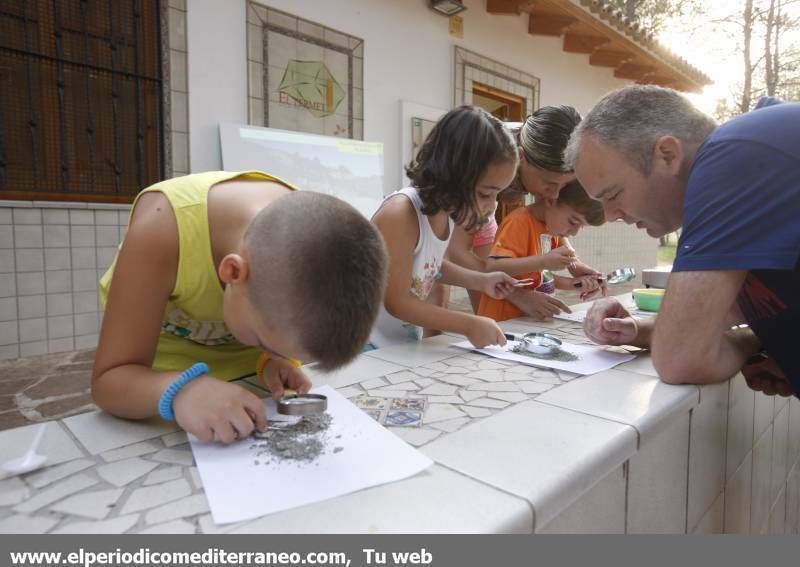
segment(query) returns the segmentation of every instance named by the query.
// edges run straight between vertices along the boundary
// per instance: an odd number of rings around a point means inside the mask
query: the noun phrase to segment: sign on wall
[[[307,109],[311,114],[319,118],[335,114],[345,96],[344,90],[322,61],[306,61],[290,60],[286,68],[278,89],[281,96],[279,100],[282,103],[291,104],[290,100],[296,104]]]
[[[247,11],[248,70],[249,94],[248,98],[249,124],[363,140],[363,40],[304,19],[260,5],[254,2],[248,2]]]

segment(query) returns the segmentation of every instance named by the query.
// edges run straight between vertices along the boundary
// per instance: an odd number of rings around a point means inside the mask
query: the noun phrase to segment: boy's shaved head
[[[376,228],[352,206],[334,197],[308,191],[296,191],[282,197],[260,211],[249,225],[244,237],[250,264],[248,287],[250,301],[268,326],[287,335],[318,361],[321,369],[333,369],[344,365],[361,352],[368,338],[382,301],[386,281],[387,257],[382,238]]]

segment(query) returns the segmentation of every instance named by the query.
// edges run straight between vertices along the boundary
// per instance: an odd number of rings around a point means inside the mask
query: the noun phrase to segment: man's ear
[[[249,266],[247,261],[241,256],[237,254],[227,254],[222,260],[218,269],[218,274],[221,281],[226,284],[235,283],[242,283],[247,280],[249,273]]]
[[[684,154],[682,142],[677,138],[673,136],[663,136],[656,141],[654,149],[654,160],[658,163],[663,164],[669,173],[676,175],[680,172],[682,166]]]

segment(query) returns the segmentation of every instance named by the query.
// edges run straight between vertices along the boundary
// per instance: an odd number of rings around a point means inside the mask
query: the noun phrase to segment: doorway
[[[518,95],[513,94],[494,87],[473,81],[472,84],[472,99],[474,105],[482,108],[496,117],[505,122],[521,122],[527,116],[526,99]]]

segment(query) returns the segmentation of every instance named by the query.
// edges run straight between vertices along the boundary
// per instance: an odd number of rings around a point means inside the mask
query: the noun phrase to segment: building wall
[[[381,142],[385,148],[385,194],[403,184],[402,163],[410,151],[410,117],[402,109],[446,110],[454,104],[454,44],[533,75],[541,80],[540,104],[570,104],[585,113],[602,94],[627,83],[613,77],[612,69],[589,66],[587,55],[563,53],[561,39],[527,35],[527,16],[489,16],[485,11],[485,0],[465,0],[463,40],[448,34],[448,19],[429,10],[427,0],[264,0],[262,4],[364,39],[364,139]],[[0,359],[91,347],[95,345],[101,317],[96,300],[96,280],[113,259],[112,252],[125,230],[128,207],[83,204],[0,201]],[[168,0],[166,22],[168,40],[165,64],[170,102],[166,122],[170,143],[166,168],[175,175],[221,168],[218,126],[220,122],[247,123],[246,0]],[[623,224],[590,230],[574,240],[583,261],[604,270],[627,264],[639,268],[655,265],[657,242]]]
[[[112,262],[118,246],[125,234],[130,205],[0,200],[0,359],[21,357],[91,348],[96,346],[102,315],[98,304],[97,283],[99,278]],[[188,131],[188,99],[186,25],[186,0],[165,0],[162,7],[162,28],[165,104],[164,113],[165,146],[164,167],[169,176],[185,175],[189,170]]]
[[[540,105],[571,104],[584,114],[605,93],[629,83],[613,77],[613,69],[589,66],[588,55],[564,53],[561,38],[528,35],[526,15],[487,15],[484,0],[465,0],[468,9],[464,13],[464,39],[457,39],[448,33],[448,19],[428,9],[428,0],[339,0],[330,3],[313,0],[262,0],[258,3],[364,39],[364,140],[383,142],[385,151],[385,195],[404,185],[403,161],[410,153],[410,120],[402,106],[446,110],[454,105],[454,44],[538,77],[541,82]],[[223,4],[215,0],[188,0],[188,20],[191,171],[202,171],[222,167],[216,125],[222,121],[247,123],[246,0],[228,0]],[[583,261],[604,271],[625,265],[640,270],[657,264],[657,242],[642,232],[619,223],[600,229],[588,229],[574,240]],[[205,40],[212,36],[229,38],[221,44]]]
[[[564,53],[561,38],[527,35],[527,16],[488,15],[485,10],[485,0],[466,0],[467,11],[461,14],[464,19],[464,39],[458,39],[448,34],[448,19],[428,9],[428,0],[339,0],[330,3],[314,0],[265,0],[260,3],[364,39],[364,132],[366,140],[384,142],[385,148],[386,194],[396,189],[402,177],[400,101],[404,100],[442,109],[452,108],[454,98],[454,44],[541,78],[541,105],[570,104],[585,113],[602,94],[628,83],[614,78],[612,69],[589,66],[588,55]],[[189,59],[190,154],[192,172],[216,169],[221,166],[217,125],[220,121],[247,122],[247,72],[245,0],[189,0],[187,7],[187,28]]]

